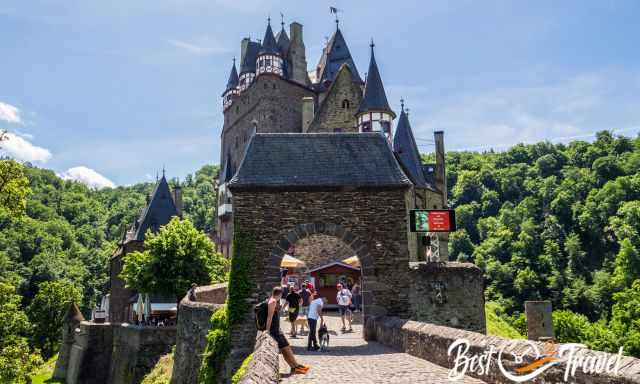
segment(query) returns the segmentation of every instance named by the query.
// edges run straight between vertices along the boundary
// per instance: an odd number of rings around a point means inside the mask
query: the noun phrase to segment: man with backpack
[[[298,363],[296,360],[290,345],[280,328],[279,307],[283,292],[281,286],[274,287],[270,298],[264,302],[260,303],[255,307],[256,323],[259,330],[268,331],[271,336],[276,340],[279,349],[288,365],[291,367],[291,374],[306,374],[310,368]]]

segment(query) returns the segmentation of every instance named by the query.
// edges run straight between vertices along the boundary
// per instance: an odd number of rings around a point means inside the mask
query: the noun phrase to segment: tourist
[[[196,294],[196,289],[197,285],[195,283],[191,283],[191,288],[189,289],[187,294],[188,300],[193,302],[197,301]]]
[[[316,298],[312,300],[309,306],[309,312],[307,318],[309,328],[308,343],[308,351],[316,351],[320,349],[318,345],[317,338],[317,322],[319,317],[321,320],[321,326],[324,322],[323,315],[323,309],[326,299],[324,298]]]
[[[300,364],[296,360],[292,350],[285,336],[282,332],[280,328],[279,311],[280,301],[282,297],[282,286],[277,286],[272,289],[272,294],[268,302],[268,308],[266,328],[277,343],[279,349],[288,365],[291,367],[291,374],[306,374],[310,368]]]
[[[305,318],[308,316],[309,306],[311,298],[311,292],[308,288],[307,281],[305,281],[302,285],[301,289],[299,293],[302,300],[301,307],[300,306],[299,316]],[[304,325],[301,325],[300,333],[303,334],[304,330]]]
[[[298,318],[299,310],[302,300],[301,296],[297,292],[295,285],[294,284],[289,291],[288,295],[286,296],[286,300],[288,308],[288,314],[289,320],[291,324],[290,333],[291,338],[297,338],[297,334],[296,319]]]
[[[352,319],[351,312],[349,308],[352,302],[352,296],[351,292],[340,283],[337,286],[337,301],[342,323],[342,330],[343,332],[347,331],[345,324],[345,317],[347,320],[349,328],[348,331],[352,331],[352,327],[351,325]]]
[[[355,283],[352,290],[354,308],[354,312],[356,312],[356,313],[361,311],[361,304],[362,298],[360,285],[357,283]]]

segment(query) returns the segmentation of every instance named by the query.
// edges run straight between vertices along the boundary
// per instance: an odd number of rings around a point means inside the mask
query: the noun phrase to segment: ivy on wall
[[[199,383],[208,384],[215,384],[222,373],[225,362],[231,350],[231,327],[242,321],[251,308],[247,300],[251,291],[250,274],[251,267],[255,262],[256,249],[254,236],[249,233],[239,231],[234,234],[233,251],[229,276],[227,301],[225,307],[216,311],[211,317],[211,328],[207,336],[207,342],[199,375]]]

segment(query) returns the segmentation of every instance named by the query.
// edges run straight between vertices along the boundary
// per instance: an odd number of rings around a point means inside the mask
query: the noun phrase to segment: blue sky
[[[540,1],[391,1],[129,0],[5,0],[0,3],[0,128],[10,130],[12,144],[4,143],[5,151],[65,176],[100,185],[127,184],[153,179],[164,164],[170,177],[183,177],[203,165],[219,161],[219,137],[222,125],[221,98],[233,55],[238,56],[241,37],[262,38],[269,14],[278,28],[282,11],[286,22],[302,22],[309,66],[315,66],[326,37],[336,28],[328,6],[340,8],[341,27],[362,76],[368,65],[368,44],[371,37],[375,38],[377,59],[389,99],[398,111],[400,97],[405,97],[417,138],[431,140],[433,130],[444,130],[446,149],[502,149],[519,142],[566,141],[574,137],[588,140],[594,131],[608,129],[634,137],[640,129],[640,2]],[[433,149],[423,140],[425,153]]]

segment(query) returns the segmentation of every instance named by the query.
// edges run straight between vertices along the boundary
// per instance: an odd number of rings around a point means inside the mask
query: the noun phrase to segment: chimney
[[[313,97],[303,97],[302,102],[302,132],[306,134],[313,119],[314,117],[314,101]]]
[[[241,68],[244,62],[247,50],[248,45],[250,41],[250,38],[243,38],[241,42],[241,55],[239,63],[239,68]],[[242,69],[239,69],[239,73],[241,70]]]
[[[179,186],[175,186],[173,190],[173,197],[177,212],[179,217],[182,218],[183,214],[183,207],[182,194],[181,187]]]
[[[448,207],[447,190],[447,185],[445,165],[444,135],[443,131],[434,131],[434,136],[436,155],[436,160],[435,183],[438,190],[442,191],[443,195],[443,207],[446,208]]]
[[[291,69],[289,75],[292,80],[303,85],[308,85],[310,82],[308,77],[305,47],[303,39],[303,25],[297,22],[292,22],[290,25],[290,44],[288,54],[288,60],[291,65]]]

